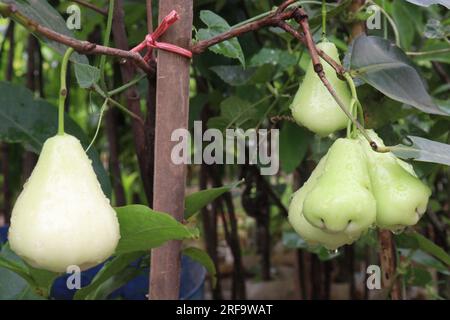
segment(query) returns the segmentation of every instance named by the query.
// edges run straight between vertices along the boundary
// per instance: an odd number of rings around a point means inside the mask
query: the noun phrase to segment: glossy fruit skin
[[[407,226],[411,226],[417,223],[421,216],[425,213],[431,192],[430,188],[423,183],[416,175],[411,165],[399,159],[393,153],[381,153],[373,151],[365,139],[360,135],[360,142],[367,157],[369,165],[369,173],[371,178],[372,190],[377,202],[377,224],[380,228],[387,229],[394,231],[399,231],[403,229]],[[370,137],[380,146],[384,146],[383,142],[373,130],[366,130]]]
[[[315,185],[306,196],[303,210],[306,220],[316,227],[322,229],[326,232],[333,233],[343,232],[353,239],[358,237],[376,222],[376,202],[371,192],[371,186],[365,157],[358,140],[340,138],[336,140],[328,151],[322,174],[318,177]]]
[[[291,108],[292,115],[298,124],[304,126],[313,132],[321,136],[326,136],[347,126],[348,118],[328,91],[314,70],[311,62],[308,67],[304,78],[294,98]],[[341,99],[345,106],[350,106],[351,94],[346,82],[338,78],[335,71],[328,63],[321,59],[322,64],[326,77]],[[337,62],[339,62],[339,55],[336,46],[330,42],[321,42],[316,46],[321,49]]]
[[[303,206],[305,197],[316,184],[317,183],[317,179],[323,172],[324,164],[326,161],[326,157],[324,157],[313,172],[307,182],[298,190],[294,193],[289,208],[289,214],[288,218],[290,223],[296,232],[310,245],[321,245],[330,250],[334,250],[346,244],[350,244],[355,240],[344,233],[337,233],[331,234],[313,226],[305,219],[303,212]]]
[[[66,134],[53,137],[47,140],[44,145],[37,164],[13,208],[9,233],[9,240],[12,250],[34,267],[55,272],[66,272],[67,266],[78,265],[82,271],[100,263],[109,257],[114,251],[120,237],[119,224],[114,210],[105,196],[94,172],[90,161],[80,143],[75,137]]]

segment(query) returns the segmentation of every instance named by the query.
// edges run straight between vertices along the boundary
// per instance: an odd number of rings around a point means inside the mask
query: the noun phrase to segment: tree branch
[[[296,9],[288,11],[282,12],[274,12],[267,16],[256,21],[253,21],[236,28],[230,30],[209,39],[199,41],[191,46],[192,53],[197,54],[204,52],[207,48],[222,42],[241,35],[253,31],[258,30],[264,27],[271,26],[278,26],[280,21],[287,20],[292,18],[293,13]]]
[[[71,0],[74,2],[80,5],[90,9],[98,13],[106,16],[108,15],[108,11],[106,9],[100,8],[96,6],[95,5],[83,0]]]
[[[317,54],[331,66],[332,66],[339,75],[343,75],[345,71],[344,67],[337,62],[321,50],[316,48],[308,30],[309,36],[305,37],[305,35],[297,31],[285,21],[294,18],[302,18],[297,21],[303,21],[303,27],[309,26],[305,24],[307,16],[304,10],[300,8],[285,10],[294,2],[289,0],[279,6],[276,11],[258,20],[247,23],[236,28],[233,28],[228,31],[206,40],[202,40],[192,45],[191,50],[193,54],[201,54],[208,48],[212,46],[249,32],[258,30],[264,27],[272,26],[273,27],[279,27],[292,35],[306,46],[307,46],[309,41],[310,47],[314,47]],[[312,61],[315,65],[319,62],[318,57],[316,61]],[[314,55],[315,60],[318,55]]]
[[[155,71],[153,67],[146,63],[139,53],[132,52],[109,47],[99,45],[86,41],[82,41],[59,33],[43,26],[19,12],[15,6],[2,3],[0,3],[0,14],[6,17],[12,18],[21,24],[31,32],[36,33],[49,39],[73,48],[79,53],[88,54],[108,55],[109,56],[119,57],[130,60],[136,63],[136,65],[148,74],[154,74]]]

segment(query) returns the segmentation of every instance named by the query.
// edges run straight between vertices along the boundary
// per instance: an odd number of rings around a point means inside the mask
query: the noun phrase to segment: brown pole
[[[189,74],[190,60],[176,54],[159,50],[158,55],[157,80],[156,109],[155,159],[154,172],[154,191],[153,206],[155,210],[167,212],[178,220],[183,218],[186,175],[186,164],[176,165],[171,160],[172,147],[177,143],[171,141],[171,135],[174,130],[187,127],[188,123],[189,95]],[[180,257],[181,241],[172,241],[161,247],[152,250],[151,263],[149,299],[178,299],[180,282]],[[193,12],[193,0],[159,0],[159,18],[160,22],[171,10],[176,10],[180,16],[180,20],[170,27],[166,33],[161,37],[161,41],[171,43],[188,49],[191,39]]]

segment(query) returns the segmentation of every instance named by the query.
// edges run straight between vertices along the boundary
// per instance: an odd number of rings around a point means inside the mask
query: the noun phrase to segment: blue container
[[[181,267],[180,300],[200,300],[204,299],[204,284],[206,275],[206,271],[203,266],[186,256],[182,256]],[[112,293],[108,298],[113,299],[138,300],[146,300],[146,294],[148,293],[149,279],[149,268],[144,268],[141,275],[136,277],[123,286]],[[59,300],[71,300],[76,291],[75,289],[69,290],[66,285],[66,281],[69,275],[63,275],[55,280],[51,292],[51,298]],[[81,286],[83,287],[89,284],[104,264],[100,264],[81,273]],[[0,243],[7,241],[7,227],[0,227]],[[134,267],[138,267],[139,259],[130,265]]]

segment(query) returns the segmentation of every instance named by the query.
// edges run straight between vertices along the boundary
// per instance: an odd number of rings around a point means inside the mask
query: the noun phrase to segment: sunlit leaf
[[[184,218],[187,220],[199,211],[208,204],[223,194],[237,187],[237,186],[243,182],[241,181],[236,182],[236,183],[226,186],[208,189],[199,191],[189,195],[185,199],[185,214]]]
[[[199,237],[199,233],[198,229],[185,226],[166,213],[157,212],[143,205],[131,205],[128,206],[116,208],[117,215],[119,220],[121,237],[116,250],[116,254],[148,250],[159,246],[170,240],[194,239]]]

